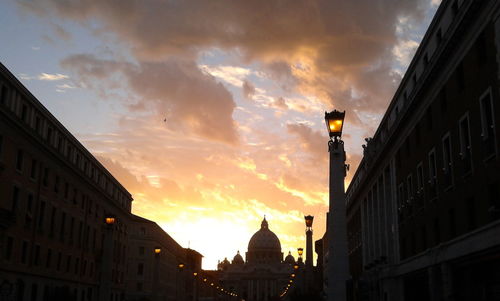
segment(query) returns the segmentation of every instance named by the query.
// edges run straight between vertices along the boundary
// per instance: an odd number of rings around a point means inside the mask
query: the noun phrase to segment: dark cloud
[[[214,140],[234,144],[238,143],[238,136],[232,114],[235,108],[235,104],[231,95],[222,84],[218,83],[213,77],[200,71],[196,64],[190,61],[175,59],[171,59],[161,62],[141,62],[134,64],[120,61],[100,59],[90,55],[83,54],[70,56],[61,62],[62,66],[73,71],[79,79],[90,85],[98,85],[109,81],[120,82],[116,77],[125,79],[121,86],[138,96],[138,102],[130,104],[130,110],[152,110],[158,115],[166,118],[168,126],[186,130],[190,133]]]
[[[113,1],[88,0],[84,1],[64,1],[50,0],[28,1],[20,1],[23,7],[41,15],[62,17],[93,25],[98,24],[102,32],[112,32],[127,45],[140,60],[161,60],[174,56],[195,59],[200,51],[213,47],[229,50],[238,49],[247,61],[259,61],[268,69],[271,75],[280,78],[284,89],[294,88],[301,92],[312,93],[325,103],[336,107],[355,108],[362,111],[383,111],[395,87],[394,79],[399,79],[392,72],[390,66],[393,59],[391,52],[397,41],[396,27],[402,23],[420,22],[430,4],[429,0],[371,0],[349,1],[340,0],[330,1],[271,1],[267,0],[247,1],[135,1],[131,0]],[[292,71],[298,68],[303,74]]]

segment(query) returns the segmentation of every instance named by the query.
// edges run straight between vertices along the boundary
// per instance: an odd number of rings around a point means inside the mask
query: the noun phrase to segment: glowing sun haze
[[[0,59],[28,88],[112,173],[134,195],[133,212],[155,221],[184,247],[191,247],[204,255],[204,268],[215,268],[218,259],[232,258],[238,250],[244,255],[251,235],[259,229],[262,218],[266,215],[270,228],[280,238],[284,254],[305,246],[304,215],[314,215],[314,240],[318,239],[324,234],[328,197],[327,133],[323,118],[325,110],[347,110],[344,131],[348,161],[352,167],[347,184],[361,157],[363,140],[374,132],[438,4],[436,0],[294,1],[185,1],[19,0],[0,3],[1,38]]]

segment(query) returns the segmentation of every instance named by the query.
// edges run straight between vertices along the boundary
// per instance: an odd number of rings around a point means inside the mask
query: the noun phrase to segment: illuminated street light
[[[341,139],[345,115],[345,112],[335,110],[331,112],[325,112],[325,120],[330,139],[328,142],[328,150],[330,154],[329,179],[329,208],[327,230],[328,252],[327,277],[327,301],[346,301],[346,282],[349,278],[348,256],[347,249],[346,213],[345,200],[345,188],[344,184],[346,173],[344,143]]]
[[[329,135],[330,138],[334,138],[335,141],[341,138],[343,127],[345,115],[345,111],[343,112],[337,111],[335,110],[331,112],[325,112],[325,120]]]

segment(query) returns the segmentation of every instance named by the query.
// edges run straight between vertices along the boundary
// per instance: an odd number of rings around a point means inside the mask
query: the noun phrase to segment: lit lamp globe
[[[105,223],[108,225],[113,225],[115,222],[115,217],[111,216],[107,216],[106,218],[105,216]]]
[[[304,216],[305,220],[305,223],[307,228],[311,228],[313,224],[313,221],[314,217],[310,215],[306,216]]]
[[[178,269],[183,269],[185,265],[183,263],[179,263],[178,267],[180,268]]]
[[[303,254],[303,248],[298,248],[298,255],[301,257]]]
[[[325,120],[329,135],[330,138],[334,138],[336,140],[341,137],[342,134],[343,124],[345,116],[345,110],[344,112],[340,112],[340,111],[335,110],[331,112],[325,112]]]

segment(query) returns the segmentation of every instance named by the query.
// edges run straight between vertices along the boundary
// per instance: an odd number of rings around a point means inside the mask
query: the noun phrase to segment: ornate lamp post
[[[327,301],[333,301],[346,300],[346,282],[349,278],[347,244],[345,196],[344,181],[346,174],[344,143],[341,139],[345,113],[335,110],[331,112],[325,112],[325,119],[330,139],[328,142],[328,150],[330,154],[329,183],[329,209],[327,229],[328,237],[328,249],[327,280]]]

